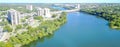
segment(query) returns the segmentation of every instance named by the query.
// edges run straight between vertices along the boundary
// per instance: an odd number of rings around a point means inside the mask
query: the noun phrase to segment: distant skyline
[[[0,0],[0,3],[120,3],[120,1],[118,0]]]

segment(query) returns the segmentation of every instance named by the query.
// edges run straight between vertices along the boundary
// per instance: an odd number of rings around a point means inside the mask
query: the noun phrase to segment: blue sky
[[[120,0],[0,0],[0,3],[120,3]]]

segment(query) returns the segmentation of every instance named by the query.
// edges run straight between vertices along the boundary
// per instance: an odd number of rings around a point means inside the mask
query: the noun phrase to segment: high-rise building
[[[49,8],[44,8],[44,17],[50,18],[51,17],[50,10]]]
[[[20,13],[17,11],[13,9],[11,9],[9,10],[7,16],[8,14],[8,18],[9,22],[13,25],[17,25],[20,24]]]
[[[80,4],[76,4],[76,8],[80,9]]]
[[[51,17],[50,10],[49,8],[43,8],[45,9],[39,8],[37,10],[37,15],[40,16],[47,18],[50,18]]]
[[[33,6],[31,5],[26,5],[26,9],[33,11],[31,10],[33,10]]]
[[[44,10],[42,8],[38,8],[37,11],[37,15],[39,16],[43,16],[44,14]]]

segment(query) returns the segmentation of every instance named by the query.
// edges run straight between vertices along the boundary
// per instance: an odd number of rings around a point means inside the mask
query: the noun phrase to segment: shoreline
[[[107,20],[109,25],[108,26],[113,29],[120,29],[120,27],[114,26],[111,27],[109,22],[111,22],[106,19],[100,16],[98,16],[94,14],[93,14],[83,11],[80,10],[79,12],[82,12],[88,14],[93,15],[97,17],[103,18],[103,19]]]
[[[0,43],[4,45],[1,47],[6,47],[7,46],[8,47],[9,44],[9,47],[24,47],[24,45],[28,45],[33,42],[37,40],[48,36],[54,34],[55,31],[57,30],[63,25],[67,22],[67,17],[66,19],[67,15],[67,14],[63,12],[64,13],[60,13],[62,14],[60,15],[56,18],[52,20],[48,20],[42,21],[42,22],[39,26],[35,27],[28,26],[27,29],[27,31],[23,32],[20,34],[16,34],[16,36],[12,36],[8,39],[10,40],[6,40],[8,41],[6,42],[1,41]]]
[[[60,24],[58,24],[58,26],[55,28],[54,29],[51,29],[51,32],[48,32],[41,36],[37,36],[38,38],[26,44],[23,44],[23,45],[22,44],[16,44],[16,45],[14,45],[15,47],[23,47],[30,44],[31,42],[34,42],[34,41],[44,38],[48,36],[54,34],[55,31],[57,30],[68,21],[67,20],[64,20],[62,18],[59,18],[63,20],[60,22]],[[55,19],[55,20],[59,20],[59,19]],[[54,23],[58,21],[55,21]],[[48,27],[49,29],[50,27]],[[66,15],[65,15],[66,16]],[[64,17],[63,18],[64,18]],[[65,18],[66,19],[66,18]]]

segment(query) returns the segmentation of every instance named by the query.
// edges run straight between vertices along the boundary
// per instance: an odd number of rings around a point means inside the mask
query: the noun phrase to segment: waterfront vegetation
[[[16,36],[11,36],[9,40],[6,42],[0,42],[0,47],[16,47],[26,45],[33,41],[38,40],[36,39],[40,39],[46,36],[50,36],[49,35],[54,33],[54,31],[58,29],[60,26],[66,22],[66,13],[63,12],[59,18],[54,20],[48,20],[42,21],[42,22],[39,26],[35,27],[27,26],[27,31],[25,31],[21,34],[17,34]],[[17,29],[20,29],[21,27],[21,25],[19,25],[18,24]],[[38,19],[42,17],[37,17],[34,19],[40,20],[42,19]],[[10,30],[12,29],[6,28]],[[6,27],[8,27],[7,25]]]
[[[109,20],[109,26],[112,28],[120,29],[120,6],[102,6],[104,7],[94,8],[89,8],[81,9],[82,12],[85,12],[90,14],[95,15],[99,17],[101,17],[107,20],[108,22]]]

